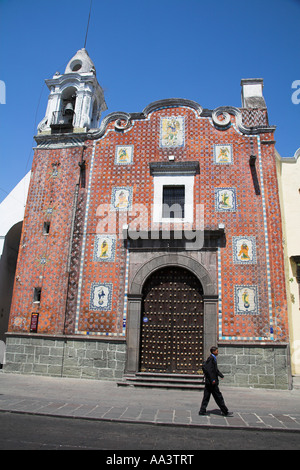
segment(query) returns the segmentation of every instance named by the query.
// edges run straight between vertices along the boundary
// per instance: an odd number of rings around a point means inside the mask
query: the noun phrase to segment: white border
[[[154,223],[166,222],[167,223],[193,223],[193,213],[194,191],[194,175],[185,176],[172,175],[168,176],[153,176],[154,184],[154,195],[153,206],[152,219]],[[163,187],[168,185],[177,186],[175,185],[185,186],[185,218],[162,218],[163,200]]]

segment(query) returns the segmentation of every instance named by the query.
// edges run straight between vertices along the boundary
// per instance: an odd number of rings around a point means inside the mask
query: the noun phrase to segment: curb
[[[130,424],[158,426],[186,427],[191,428],[234,430],[269,432],[285,432],[300,433],[300,426],[297,428],[262,426],[254,426],[250,425],[245,422],[244,426],[226,424],[202,423],[176,423],[169,421],[153,421],[116,418],[110,418],[70,414],[69,415],[65,414],[53,413],[33,412],[21,410],[0,409],[0,413],[7,413],[27,415],[34,416],[47,417],[69,419],[78,419],[92,421],[110,422]],[[241,418],[240,413],[236,414]]]

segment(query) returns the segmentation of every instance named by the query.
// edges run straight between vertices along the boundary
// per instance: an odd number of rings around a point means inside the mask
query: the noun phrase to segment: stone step
[[[169,374],[157,373],[143,372],[139,372],[132,375],[128,375],[124,376],[123,380],[117,383],[119,387],[120,386],[149,387],[147,388],[162,388],[184,390],[203,390],[204,386],[204,379],[203,375],[183,374]]]

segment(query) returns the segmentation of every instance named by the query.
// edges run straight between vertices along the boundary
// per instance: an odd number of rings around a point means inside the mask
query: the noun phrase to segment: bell
[[[74,113],[74,111],[73,106],[71,102],[68,102],[65,108],[64,113],[65,114],[70,115]]]

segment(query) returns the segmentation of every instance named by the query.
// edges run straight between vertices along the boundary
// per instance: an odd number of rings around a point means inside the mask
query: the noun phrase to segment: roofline
[[[115,130],[120,131],[124,131],[132,127],[134,121],[147,119],[151,113],[155,112],[162,109],[184,107],[192,109],[197,113],[198,117],[206,118],[210,118],[214,126],[219,130],[227,130],[231,125],[230,115],[235,116],[236,124],[237,129],[243,134],[248,135],[255,135],[263,133],[271,133],[275,131],[276,126],[262,126],[248,127],[243,122],[241,108],[226,106],[217,107],[213,110],[205,109],[198,103],[191,100],[179,98],[170,98],[156,101],[155,101],[146,106],[142,112],[138,113],[129,113],[121,111],[113,112],[107,115],[102,121],[99,129],[92,129],[85,133],[53,134],[50,135],[40,134],[34,137],[39,147],[44,147],[52,141],[56,148],[60,142],[64,142],[71,139],[74,145],[78,144],[87,140],[92,140],[102,138],[106,131],[109,124],[115,121]],[[222,120],[218,118],[222,114]]]

